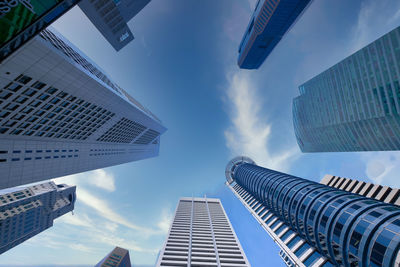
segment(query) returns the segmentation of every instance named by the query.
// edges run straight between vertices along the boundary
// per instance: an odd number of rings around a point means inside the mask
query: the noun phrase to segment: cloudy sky
[[[165,239],[178,199],[183,196],[209,196],[220,197],[252,266],[284,266],[278,255],[278,249],[266,234],[224,185],[224,168],[228,161],[235,155],[247,155],[253,158],[259,165],[318,181],[326,174],[372,181],[400,188],[400,180],[396,177],[400,170],[400,154],[395,152],[335,153],[302,154],[297,146],[292,127],[291,100],[298,95],[298,85],[304,82],[396,27],[400,25],[400,2],[396,0],[315,0],[297,23],[278,45],[259,70],[238,70],[236,63],[238,45],[248,23],[255,1],[251,0],[152,0],[148,6],[129,23],[136,39],[117,54],[76,6],[53,25],[108,73],[112,79],[157,115],[168,129],[161,139],[160,157],[56,179],[57,183],[77,184],[77,199],[74,214],[68,214],[55,221],[53,227],[0,256],[2,266],[29,264],[33,266],[54,265],[94,265],[116,245],[129,249],[134,266],[153,265]]]

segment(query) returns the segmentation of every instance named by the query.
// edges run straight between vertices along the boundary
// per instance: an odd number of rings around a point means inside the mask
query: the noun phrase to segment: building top
[[[233,178],[236,167],[242,164],[247,163],[252,164],[256,164],[251,158],[244,156],[238,156],[229,161],[229,162],[226,167],[225,172],[225,176],[228,182],[229,183],[233,182],[234,178]]]
[[[98,263],[94,266],[97,267],[131,267],[131,264],[129,255],[129,251],[123,248],[117,246],[104,258]]]
[[[257,69],[261,65],[281,39],[284,34],[288,31],[312,1],[308,0],[259,0],[256,5],[252,16],[239,46],[238,64],[240,68],[247,69]]]

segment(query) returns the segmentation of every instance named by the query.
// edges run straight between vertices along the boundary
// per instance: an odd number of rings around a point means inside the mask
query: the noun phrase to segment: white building
[[[223,208],[219,199],[201,198],[181,198],[176,210],[174,219],[170,228],[166,242],[159,256],[156,266],[172,266],[177,267],[181,266],[234,267],[245,267],[250,265]]]
[[[80,51],[53,29],[47,29],[37,36],[5,60],[0,66],[0,189],[34,182],[142,159],[157,156],[159,151],[160,135],[166,130],[156,117],[111,80],[106,74]]]
[[[17,187],[6,189],[0,191],[0,254],[1,254],[23,242],[49,228],[53,225],[53,220],[73,210],[76,197],[75,193],[76,187],[63,184],[57,185],[52,181],[27,187]]]

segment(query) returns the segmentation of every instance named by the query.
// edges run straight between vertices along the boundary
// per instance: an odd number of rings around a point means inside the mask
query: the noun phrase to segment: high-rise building
[[[219,199],[207,198],[181,198],[176,209],[175,216],[168,234],[167,239],[163,248],[159,255],[156,266],[172,266],[176,267],[183,266],[193,266],[226,267],[230,266],[241,267],[250,266],[239,242]]]
[[[264,61],[286,33],[301,15],[312,0],[258,0],[255,9],[239,46],[238,64],[241,69],[258,69]]]
[[[314,267],[323,266],[400,266],[400,207],[305,179],[257,166],[252,160],[246,157],[238,157],[230,161],[226,168],[227,185],[257,220],[281,249],[280,254],[288,266],[310,266]]]
[[[299,147],[304,152],[360,151],[400,150],[400,86],[399,82],[400,68],[400,26],[338,63],[305,83],[299,87],[300,95],[293,100],[293,124]]]
[[[117,247],[116,247],[98,263],[94,266],[97,267],[131,267],[131,264],[129,255],[129,251],[123,248]]]
[[[48,182],[27,187],[17,187],[0,190],[0,254],[1,254],[14,247],[45,230],[53,226],[53,220],[73,210],[76,197],[75,193],[76,187],[63,184],[56,185],[54,182]]]
[[[117,52],[135,38],[126,23],[139,13],[151,0],[82,0],[78,5],[93,24],[113,47]]]
[[[63,37],[51,28],[41,33],[5,60],[0,66],[0,189],[53,178],[156,156],[159,151],[160,135],[166,130],[155,116],[116,84],[94,63]]]
[[[367,182],[360,181],[353,179],[346,178],[335,176],[329,175],[325,175],[321,181],[321,183],[335,188],[354,193],[362,195],[366,197],[371,198],[388,203],[400,206],[400,189],[392,188],[388,186],[384,186]]]
[[[0,62],[21,46],[62,15],[75,5],[80,0],[53,0],[39,1],[35,0],[25,1],[16,1],[1,1],[0,12]]]

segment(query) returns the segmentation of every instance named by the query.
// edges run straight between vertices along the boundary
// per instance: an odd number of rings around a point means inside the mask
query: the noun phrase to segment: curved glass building
[[[400,26],[303,84],[299,87],[300,95],[293,100],[293,124],[298,144],[302,152],[334,152],[357,151],[377,151],[400,150]]]
[[[298,177],[257,166],[251,159],[244,157],[239,157],[232,160],[228,165],[226,170],[227,184],[252,213],[265,229],[282,249],[280,254],[289,266],[358,266],[362,267],[379,266],[399,266],[400,260],[400,208],[394,205],[335,188]]]

